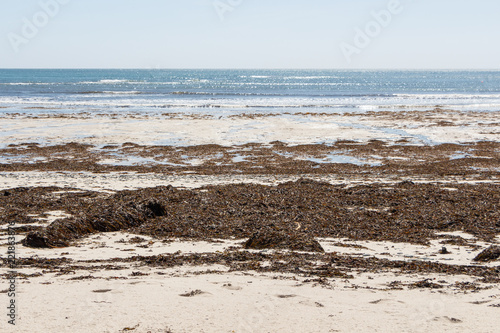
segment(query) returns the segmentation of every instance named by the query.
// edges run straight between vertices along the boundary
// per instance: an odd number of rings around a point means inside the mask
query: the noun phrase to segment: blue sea
[[[0,69],[0,113],[75,112],[143,112],[150,113],[159,112],[200,113],[220,114],[249,113],[311,112],[332,113],[396,110],[428,110],[437,107],[468,111],[500,111],[500,71],[418,71],[330,70],[173,70],[153,69],[149,70],[57,69]]]

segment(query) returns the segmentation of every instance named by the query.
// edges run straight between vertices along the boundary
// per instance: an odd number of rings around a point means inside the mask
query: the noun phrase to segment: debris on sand
[[[409,285],[410,288],[424,288],[435,289],[439,289],[443,288],[443,285],[431,282],[431,280],[429,279],[425,279],[421,281],[419,281]]]
[[[285,249],[297,251],[321,252],[325,252],[321,245],[310,235],[302,233],[289,233],[282,231],[263,229],[253,234],[245,244],[245,249]]]
[[[479,254],[473,259],[473,261],[477,261],[486,262],[497,260],[500,256],[500,247],[498,246],[490,246]]]

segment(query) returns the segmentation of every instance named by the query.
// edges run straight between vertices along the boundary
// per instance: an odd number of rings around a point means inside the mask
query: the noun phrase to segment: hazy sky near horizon
[[[0,14],[0,68],[328,68],[337,69],[360,68],[414,69],[500,69],[500,1],[495,0],[336,0],[2,0]]]

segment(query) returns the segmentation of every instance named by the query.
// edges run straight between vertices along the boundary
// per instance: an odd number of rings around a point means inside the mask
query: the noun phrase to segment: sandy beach
[[[203,119],[130,119],[124,116],[112,121],[67,117],[55,120],[53,116],[4,115],[3,123],[14,134],[2,136],[0,175],[2,278],[15,278],[19,314],[15,332],[429,332],[497,332],[500,301],[500,273],[497,259],[474,260],[483,250],[500,245],[498,211],[500,141],[494,112],[474,122],[474,114],[446,111],[448,122],[441,121],[445,111],[436,109],[412,119],[412,128],[388,114],[338,116],[296,115],[289,118],[260,117],[261,124],[249,127],[250,115],[231,120]],[[172,125],[184,136],[175,144],[158,144],[154,134],[156,125],[159,133]],[[14,271],[7,266],[9,221],[14,221],[16,262]],[[363,124],[363,128],[353,131],[353,126],[333,126],[327,121]],[[238,137],[231,137],[231,126],[238,127]],[[467,124],[467,135],[454,133]],[[50,129],[53,121],[66,130]],[[382,135],[380,128],[399,129]],[[247,245],[253,236],[258,248]],[[14,125],[23,118],[23,129]],[[311,132],[311,122],[319,124]]]

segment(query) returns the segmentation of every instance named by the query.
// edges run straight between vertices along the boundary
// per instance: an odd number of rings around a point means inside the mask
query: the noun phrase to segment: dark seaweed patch
[[[383,184],[361,185],[352,188],[304,179],[275,186],[244,184],[213,186],[191,190],[181,190],[170,187],[147,188],[135,191],[121,191],[111,195],[104,195],[93,192],[56,196],[49,194],[57,188],[11,189],[11,196],[0,198],[7,210],[0,212],[1,217],[30,222],[26,214],[41,214],[48,210],[64,210],[73,217],[55,221],[45,229],[31,231],[22,243],[32,247],[61,247],[69,245],[71,241],[93,233],[124,230],[164,239],[179,238],[203,240],[255,237],[248,245],[256,247],[320,250],[311,239],[321,237],[326,237],[428,244],[429,240],[438,238],[439,231],[461,231],[468,232],[485,241],[491,241],[500,233],[499,218],[500,186],[491,184],[470,185],[456,184],[457,191],[443,190],[441,185],[402,183],[390,188]],[[272,237],[263,238],[254,234],[275,232],[279,243],[273,244]]]
[[[498,246],[491,246],[486,249],[477,255],[473,260],[476,261],[487,262],[491,261],[496,260],[500,257],[500,247]]]
[[[324,252],[324,250],[320,244],[314,238],[307,234],[299,233],[289,233],[272,230],[268,230],[264,229],[257,232],[252,235],[245,244],[245,249],[286,249],[300,251]]]

